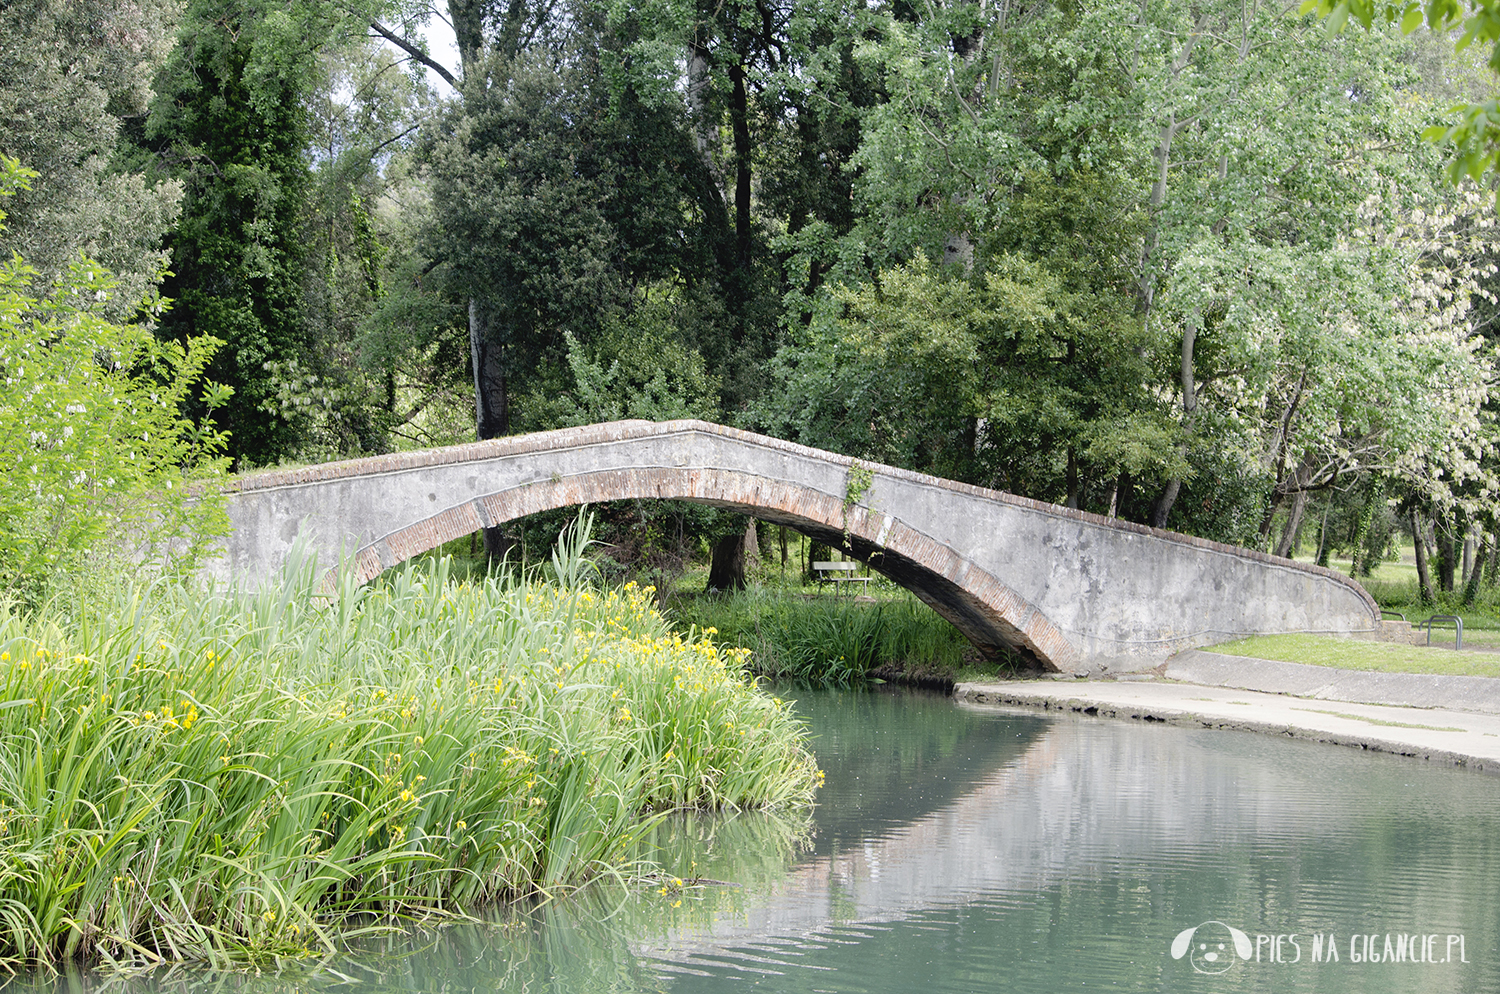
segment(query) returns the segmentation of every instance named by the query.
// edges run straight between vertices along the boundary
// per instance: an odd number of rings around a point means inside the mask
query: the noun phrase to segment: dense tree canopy
[[[1496,76],[1440,38],[1400,32],[1422,19],[1493,47],[1490,5],[1270,7],[1242,0],[1190,4],[1028,0],[952,5],[598,0],[529,4],[481,0],[310,0],[273,9],[229,0],[143,6],[125,31],[125,5],[27,0],[0,13],[30,34],[0,33],[7,146],[41,174],[15,201],[9,240],[51,279],[82,249],[143,289],[166,260],[164,338],[223,340],[209,373],[234,389],[219,417],[240,466],[359,453],[622,417],[706,417],[1102,513],[1286,551],[1314,502],[1377,502],[1456,533],[1489,527],[1500,491],[1493,468],[1493,257],[1486,177],[1494,146],[1482,113]],[[450,63],[423,35],[440,18],[453,26],[457,55]],[[695,525],[707,539],[741,525],[705,518]],[[1458,131],[1446,115],[1454,99],[1474,104]],[[1337,31],[1347,13],[1371,30]]]
[[[121,147],[121,136],[139,132],[152,97],[152,79],[170,52],[177,4],[171,0],[21,0],[0,5],[0,153],[12,156],[44,178],[13,194],[7,205],[7,230],[0,238],[0,253],[21,252],[36,272],[40,292],[64,275],[82,252],[113,270],[122,287],[118,306],[126,312],[154,286],[167,259],[160,241],[176,215],[181,189],[177,182],[151,182],[140,171],[126,167],[130,150]]]

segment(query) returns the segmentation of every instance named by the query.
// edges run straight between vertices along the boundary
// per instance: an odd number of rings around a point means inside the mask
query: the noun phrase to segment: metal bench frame
[[[852,561],[816,561],[812,563],[813,569],[819,573],[820,581],[834,583],[836,593],[840,591],[840,585],[857,582],[862,583],[866,592],[871,578],[867,576],[843,575],[838,574],[851,573],[858,569],[860,564]]]

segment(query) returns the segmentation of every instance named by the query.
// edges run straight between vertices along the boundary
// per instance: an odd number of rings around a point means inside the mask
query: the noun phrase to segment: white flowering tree
[[[222,517],[222,508],[202,489],[191,486],[222,473],[225,436],[205,420],[194,420],[183,413],[189,405],[208,411],[223,401],[227,389],[205,383],[195,396],[202,369],[219,343],[205,337],[182,344],[157,341],[146,321],[116,325],[102,316],[116,284],[110,273],[81,256],[41,299],[29,292],[34,273],[18,255],[0,262],[0,595],[34,601],[59,574],[105,558],[184,560],[198,553]],[[35,176],[16,161],[0,155],[0,197],[9,196]],[[143,320],[161,311],[166,302],[154,296],[143,304]]]

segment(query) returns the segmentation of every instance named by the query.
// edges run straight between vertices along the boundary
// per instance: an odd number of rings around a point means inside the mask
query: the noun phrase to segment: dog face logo
[[[1251,941],[1245,932],[1218,921],[1208,921],[1178,933],[1169,948],[1173,959],[1181,959],[1187,954],[1194,971],[1206,974],[1220,974],[1229,970],[1238,959],[1249,960],[1254,953]]]

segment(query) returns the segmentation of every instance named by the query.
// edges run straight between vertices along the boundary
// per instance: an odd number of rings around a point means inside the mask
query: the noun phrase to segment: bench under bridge
[[[299,539],[330,569],[347,554],[360,581],[456,538],[541,511],[623,499],[677,499],[729,508],[784,525],[846,552],[914,593],[992,658],[1010,651],[1042,669],[1147,669],[1178,651],[1251,634],[1306,632],[1353,634],[1381,631],[1380,609],[1361,585],[1325,568],[847,457],[719,425],[697,421],[624,421],[235,477],[227,505],[231,524],[223,555],[208,568],[220,578],[258,586],[277,573]]]

